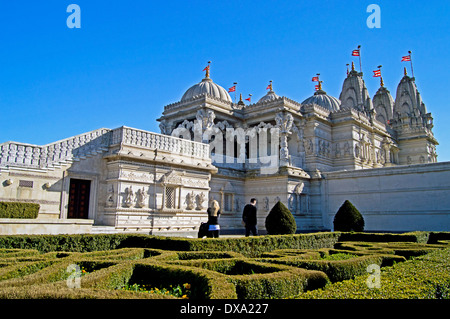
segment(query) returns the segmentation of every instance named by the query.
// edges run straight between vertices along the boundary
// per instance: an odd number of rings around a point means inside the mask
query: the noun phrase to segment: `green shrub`
[[[266,229],[269,235],[294,234],[297,228],[295,220],[292,214],[286,206],[279,200],[273,207],[266,218],[265,223]]]
[[[243,238],[198,239],[158,238],[154,236],[106,234],[102,235],[0,236],[0,243],[28,247],[24,250],[11,247],[0,248],[0,298],[175,298],[156,294],[146,294],[123,291],[123,287],[137,286],[166,287],[190,284],[191,299],[268,298],[284,298],[299,295],[305,297],[311,296],[305,291],[323,288],[324,296],[335,295],[334,285],[350,282],[356,283],[340,293],[339,297],[424,298],[448,298],[450,291],[450,249],[443,253],[443,248],[449,247],[450,242],[446,242],[446,235],[434,235],[438,243],[434,244],[401,241],[385,242],[337,242],[343,234],[335,232],[294,235],[280,235]],[[376,264],[389,274],[391,267],[398,270],[382,280],[399,284],[402,293],[393,294],[389,286],[378,296],[372,291],[358,291],[367,278],[367,265]],[[82,271],[81,288],[68,289],[67,282],[69,276],[68,265],[78,265]],[[159,249],[165,245],[170,248],[181,247],[184,251]],[[59,245],[65,249],[75,250],[46,251]],[[403,240],[417,237],[409,235],[396,235]],[[412,268],[397,268],[401,264],[416,265]],[[126,248],[122,246],[131,243],[136,247]],[[418,281],[410,279],[418,277]]]
[[[341,233],[335,232],[324,232],[322,233],[284,235],[276,235],[251,237],[233,238],[205,239],[192,239],[188,240],[188,248],[185,250],[194,251],[232,251],[240,253],[246,257],[257,257],[263,253],[278,249],[310,249],[331,248],[339,239]]]
[[[351,279],[358,275],[362,274],[366,272],[366,267],[371,264],[376,264],[380,266],[392,265],[394,261],[398,262],[406,260],[401,256],[379,255],[368,255],[366,256],[361,256],[350,259],[340,260],[325,260],[321,259],[315,260],[301,259],[293,257],[276,258],[270,259],[272,258],[257,259],[266,263],[272,263],[288,265],[304,269],[320,271],[326,274],[331,282],[336,282]]]
[[[440,249],[423,256],[389,267],[381,269],[379,288],[369,288],[367,284],[368,273],[357,277],[353,280],[344,281],[331,284],[322,289],[307,292],[299,295],[298,298],[329,299],[446,299],[450,298],[450,273],[449,269],[450,259],[450,249]]]
[[[284,298],[301,293],[305,291],[312,290],[324,287],[328,283],[328,279],[324,272],[307,270],[298,268],[286,267],[284,270],[280,269],[281,271],[265,274],[240,275],[230,276],[228,280],[236,286],[237,299],[277,299]]]
[[[178,285],[188,283],[191,285],[191,299],[232,299],[236,298],[236,292],[234,286],[226,280],[226,276],[217,273],[202,269],[198,269],[193,267],[152,263],[136,263],[133,272],[128,282],[129,285],[136,284],[142,285],[145,284],[158,287],[159,286]]]
[[[364,221],[363,217],[353,204],[349,201],[347,199],[339,209],[335,216],[334,221],[334,231],[351,232],[362,232],[364,229]]]
[[[29,219],[36,219],[38,216],[40,205],[33,203],[11,202],[0,202],[0,218],[6,218]]]
[[[346,232],[343,232],[340,237],[340,241],[350,241],[373,242],[408,242],[423,243],[427,243],[428,232],[412,232],[400,234],[382,233],[370,233],[354,232],[350,233]]]

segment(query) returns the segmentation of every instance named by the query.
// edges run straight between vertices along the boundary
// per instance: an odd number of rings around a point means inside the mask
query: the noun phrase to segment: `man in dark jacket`
[[[248,204],[244,207],[243,214],[242,218],[245,225],[245,229],[246,231],[245,235],[247,238],[250,234],[250,232],[252,232],[254,236],[258,236],[256,224],[257,226],[257,215],[256,200],[257,199],[253,198],[250,200],[250,204]]]

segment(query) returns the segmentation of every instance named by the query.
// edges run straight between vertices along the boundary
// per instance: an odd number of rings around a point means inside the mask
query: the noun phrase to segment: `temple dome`
[[[278,99],[280,97],[272,90],[269,91],[269,92],[260,99],[259,99],[258,103],[262,102],[266,102]]]
[[[267,102],[275,100],[279,98],[279,96],[274,92],[272,82],[271,80],[270,83],[267,88],[269,90],[266,95],[259,99],[258,103],[263,102]]]
[[[320,89],[314,93],[314,95],[308,98],[301,103],[302,104],[316,104],[332,112],[338,111],[340,110],[341,102],[340,100],[332,96],[327,95],[325,91],[324,91]]]
[[[228,102],[232,102],[231,98],[227,91],[222,87],[215,83],[207,76],[199,83],[194,85],[185,92],[180,101],[185,101],[191,99],[196,96],[206,93],[211,96]]]

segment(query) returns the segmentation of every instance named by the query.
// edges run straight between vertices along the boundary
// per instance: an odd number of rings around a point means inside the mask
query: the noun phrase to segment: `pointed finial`
[[[404,76],[407,76],[407,70],[405,66],[404,69]]]
[[[206,71],[206,73],[205,78],[209,78],[210,76],[210,67],[211,61],[208,61],[208,63],[207,67],[205,67],[204,71]]]
[[[322,90],[322,82],[324,81],[319,81],[318,84],[318,89],[321,90]]]
[[[352,63],[352,71],[355,71],[355,66],[353,60]]]
[[[383,78],[384,77],[380,76],[380,86],[383,87],[384,87],[384,83]]]
[[[238,105],[243,106],[246,104],[243,102],[242,96],[242,92],[240,95],[240,99],[238,103]]]

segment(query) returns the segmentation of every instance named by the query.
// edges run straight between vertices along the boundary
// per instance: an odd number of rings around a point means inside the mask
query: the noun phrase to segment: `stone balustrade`
[[[197,142],[175,137],[170,136],[127,127],[123,126],[112,131],[112,144],[122,144],[146,149],[159,150],[174,154],[195,157],[205,159],[209,159],[210,156],[209,151],[209,145],[207,144]]]
[[[209,145],[196,142],[127,127],[121,127],[113,130],[107,129],[100,129],[66,139],[42,146],[23,143],[11,142],[0,144],[0,167],[14,166],[36,168],[47,168],[69,163],[75,160],[80,159],[106,151],[111,144],[123,144],[140,148],[165,151],[174,154],[187,156],[205,159],[209,159]]]
[[[78,158],[94,155],[107,149],[109,142],[110,129],[99,129],[93,131],[66,139],[42,146],[13,142],[7,142],[0,145],[0,167],[13,166],[18,166],[40,168],[45,168],[70,162]]]

